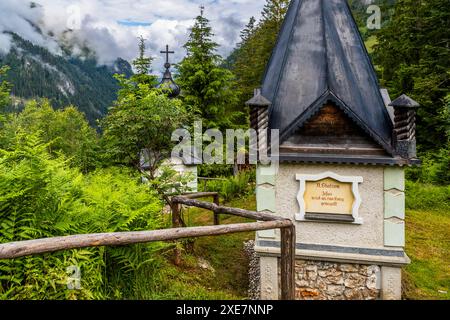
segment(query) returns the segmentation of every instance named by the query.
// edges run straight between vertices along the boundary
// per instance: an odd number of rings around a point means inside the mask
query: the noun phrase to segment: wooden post
[[[220,218],[219,213],[214,212],[214,225],[220,225]],[[219,195],[217,194],[215,195],[214,196],[214,204],[218,206],[220,206],[220,204]]]
[[[281,300],[295,300],[295,246],[296,242],[295,227],[293,226],[289,226],[281,229]]]
[[[172,203],[172,226],[174,229],[182,227],[181,226],[181,204],[177,203]],[[178,242],[174,241],[175,245],[174,254],[174,264],[178,267],[181,263],[181,252],[179,248],[178,247]]]

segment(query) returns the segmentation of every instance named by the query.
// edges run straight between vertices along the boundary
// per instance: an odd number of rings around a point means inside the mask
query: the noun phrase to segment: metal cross
[[[160,53],[166,54],[166,64],[169,64],[169,54],[173,54],[176,52],[172,51],[169,51],[169,47],[170,46],[166,45],[166,51],[161,51]]]

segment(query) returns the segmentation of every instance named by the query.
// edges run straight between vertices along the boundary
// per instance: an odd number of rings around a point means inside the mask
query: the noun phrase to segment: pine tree
[[[139,51],[139,57],[137,58],[133,61],[133,65],[135,68],[137,72],[136,73],[141,75],[146,74],[147,74],[152,70],[150,70],[153,58],[149,57],[146,57],[145,53],[146,51],[145,39],[141,35],[139,38],[139,45],[138,43]]]
[[[262,12],[262,17],[257,25],[254,18],[251,18],[249,22],[241,33],[241,42],[238,47],[236,61],[232,69],[236,75],[238,80],[238,85],[243,94],[241,104],[250,98],[253,94],[254,89],[261,86],[262,77],[266,66],[276,43],[277,37],[279,32],[289,5],[290,0],[267,0]]]
[[[136,70],[136,74],[131,77],[131,80],[139,84],[144,84],[148,85],[152,87],[156,85],[157,81],[156,76],[150,74],[152,71],[151,67],[154,59],[146,56],[146,48],[145,41],[147,40],[140,36],[138,45],[139,49],[139,57],[135,59],[132,63]]]
[[[204,15],[204,8],[202,7],[200,15],[196,17],[194,26],[191,28],[188,42],[183,46],[187,51],[187,55],[177,67],[179,73],[176,80],[182,90],[182,98],[189,108],[191,112],[202,118],[206,127],[211,128],[219,128],[223,129],[233,127],[241,113],[235,110],[238,100],[238,92],[236,91],[235,76],[228,70],[222,67],[222,59],[217,53],[218,44],[213,41],[213,35],[209,20]]]
[[[241,41],[238,45],[238,47],[242,47],[243,44],[244,46],[246,42],[250,40],[254,33],[256,25],[256,19],[252,16],[249,21],[247,25],[245,27],[241,32],[240,35]]]

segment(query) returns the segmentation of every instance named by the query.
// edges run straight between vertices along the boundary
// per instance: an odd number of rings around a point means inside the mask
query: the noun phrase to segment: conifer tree
[[[277,40],[277,37],[279,32],[289,5],[290,0],[267,0],[262,12],[262,18],[257,25],[254,18],[251,18],[249,22],[241,33],[241,42],[237,50],[238,52],[236,61],[233,67],[233,71],[236,75],[238,80],[238,85],[242,92],[242,96],[241,105],[253,95],[253,89],[259,87],[261,84],[263,74]]]
[[[135,59],[132,63],[136,70],[136,74],[132,76],[131,80],[139,84],[146,84],[150,86],[155,86],[157,81],[155,76],[150,74],[152,71],[151,66],[154,58],[146,56],[146,48],[145,41],[147,40],[142,37],[144,36],[140,36],[138,45],[139,49],[139,57]]]
[[[153,60],[154,59],[150,57],[146,57],[145,53],[146,49],[145,41],[147,41],[141,35],[139,38],[139,45],[138,43],[139,51],[139,57],[134,60],[132,65],[136,68],[137,74],[147,74],[150,72],[151,64]]]
[[[238,100],[238,94],[233,74],[228,70],[221,67],[222,59],[217,53],[218,44],[213,39],[214,35],[208,19],[204,15],[204,9],[202,6],[201,14],[196,17],[194,26],[191,28],[188,41],[183,47],[187,50],[187,55],[178,66],[178,73],[177,82],[180,86],[182,90],[182,98],[192,113],[202,118],[206,127],[226,129],[234,126],[237,118],[241,114],[235,110]]]

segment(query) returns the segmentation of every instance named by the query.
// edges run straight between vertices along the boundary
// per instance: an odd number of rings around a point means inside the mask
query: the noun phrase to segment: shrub
[[[255,171],[242,171],[236,176],[227,178],[223,178],[223,180],[212,180],[207,182],[205,191],[214,192],[218,192],[225,201],[229,201],[234,198],[239,197],[243,197],[254,191]]]
[[[117,169],[106,169],[83,176],[78,170],[69,167],[66,160],[62,158],[53,158],[48,152],[48,145],[43,143],[34,135],[18,134],[8,150],[0,150],[0,243],[66,235],[103,232],[133,231],[159,229],[164,226],[160,215],[162,204],[157,195],[139,182],[139,177],[130,172]],[[147,274],[154,271],[151,265],[160,263],[155,253],[164,247],[161,243],[117,248],[89,248],[0,261],[0,299],[83,299],[132,298],[139,295],[139,286],[145,281],[141,277],[145,268]],[[81,269],[81,290],[70,290],[66,287],[68,276],[65,269],[74,265]]]
[[[406,205],[408,209],[417,210],[450,210],[450,186],[437,186],[429,184],[424,184],[416,182],[407,181],[407,190]]]
[[[422,164],[420,167],[412,168],[407,170],[407,179],[429,184],[450,185],[450,142],[448,147],[443,149],[436,153],[429,153],[421,156]]]

